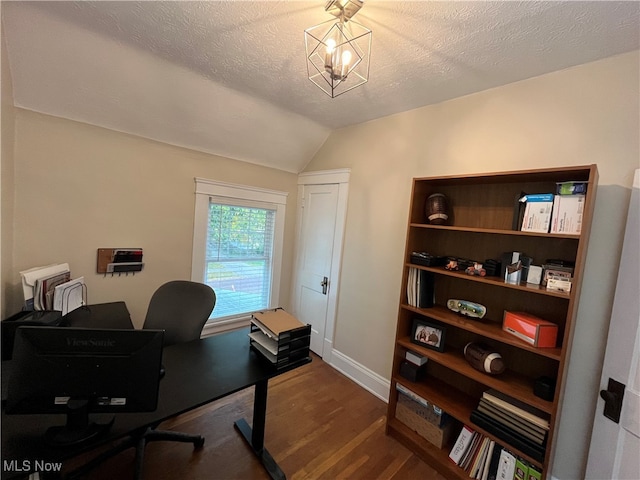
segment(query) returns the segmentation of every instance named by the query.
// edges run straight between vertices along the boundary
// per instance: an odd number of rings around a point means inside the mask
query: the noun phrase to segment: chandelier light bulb
[[[345,50],[342,54],[342,66],[340,74],[343,81],[344,80],[345,80],[349,71],[350,61],[351,63],[352,56],[351,52],[349,50]]]
[[[328,39],[326,42],[326,46],[325,59],[324,66],[326,71],[331,74],[333,68],[335,52],[336,42],[334,39]]]
[[[328,39],[326,42],[326,47],[327,45],[326,51],[328,54],[332,53],[335,48],[336,44],[336,41],[333,39]]]

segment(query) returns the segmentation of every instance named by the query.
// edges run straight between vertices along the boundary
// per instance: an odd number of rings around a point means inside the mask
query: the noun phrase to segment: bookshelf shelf
[[[570,294],[557,291],[552,291],[538,285],[534,285],[523,283],[517,284],[506,284],[503,280],[496,277],[484,277],[468,275],[464,272],[447,270],[441,267],[428,267],[407,263],[405,267],[413,267],[440,275],[448,276],[460,279],[464,281],[483,283],[487,285],[493,285],[502,288],[512,289],[531,293],[560,298],[568,300],[571,298]]]
[[[436,306],[426,309],[417,308],[406,304],[401,304],[400,308],[437,320],[441,322],[485,337],[529,351],[537,355],[544,356],[555,360],[560,361],[562,353],[562,349],[558,348],[536,348],[503,331],[500,325],[496,322],[481,320],[473,320],[453,313],[444,307]]]
[[[409,227],[416,228],[420,228],[438,230],[445,230],[461,232],[469,232],[500,235],[508,235],[528,237],[535,237],[552,238],[579,239],[581,235],[569,234],[556,234],[546,233],[526,232],[514,230],[493,229],[481,228],[458,227],[442,225],[436,225],[417,223],[412,223]]]
[[[485,374],[474,369],[465,359],[462,353],[458,351],[447,351],[443,353],[421,347],[410,342],[409,337],[397,339],[398,345],[407,349],[417,352],[442,365],[451,370],[490,388],[495,388],[501,391],[509,390],[509,395],[517,399],[525,402],[543,411],[550,413],[553,407],[553,403],[531,395],[533,388],[533,380],[525,377],[508,369],[502,374],[493,376]]]
[[[395,417],[399,393],[395,386],[400,384],[446,412],[460,428],[465,424],[542,470],[542,478],[550,478],[553,462],[554,444],[568,355],[571,344],[598,178],[596,165],[458,176],[414,178],[412,186],[395,344],[387,420],[387,433],[400,441],[448,478],[468,478],[468,473],[449,459],[450,445],[438,448]],[[533,265],[543,265],[550,259],[563,259],[574,263],[571,292],[558,292],[526,284],[508,285],[501,277],[467,275],[464,271],[450,271],[440,266],[422,266],[411,263],[411,252],[427,252],[432,255],[468,259],[482,263],[487,259],[500,259],[503,252],[522,252],[533,258]],[[484,392],[494,390],[549,415],[549,426],[542,462],[501,438],[470,420]],[[558,234],[523,232],[513,228],[515,203],[522,193],[555,193],[556,182],[585,181],[587,189],[581,234]],[[527,312],[559,325],[556,348],[537,348],[501,330],[504,310]],[[474,369],[464,357],[464,346],[470,342],[481,342],[502,355],[507,369],[500,375],[489,375]],[[433,277],[433,307],[421,308],[409,305],[407,282],[412,268],[429,272]],[[444,351],[438,351],[411,342],[412,326],[415,319],[442,326],[446,334]],[[445,225],[427,224],[425,209],[426,199],[433,193],[445,194],[449,204],[449,222]],[[446,301],[451,298],[467,300],[485,305],[488,313],[480,321],[447,310]],[[399,369],[408,351],[428,358],[422,378],[412,381],[402,376]],[[554,396],[550,401],[534,395],[535,379],[545,376],[557,381]]]

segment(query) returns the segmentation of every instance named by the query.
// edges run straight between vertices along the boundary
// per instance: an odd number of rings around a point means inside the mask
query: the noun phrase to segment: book
[[[496,480],[513,480],[515,472],[515,468],[516,458],[512,453],[505,449],[503,449],[500,455],[496,477]]]
[[[464,424],[449,455],[449,457],[456,465],[460,465],[462,458],[469,448],[476,432],[469,427]]]
[[[550,427],[550,415],[547,413],[525,403],[511,397],[495,389],[491,389],[484,392],[482,397],[491,403],[496,405],[525,419],[534,424],[542,427],[548,430]]]
[[[542,476],[541,470],[536,466],[529,464],[527,480],[541,480]]]
[[[527,462],[523,459],[519,457],[516,458],[515,470],[513,480],[528,480],[528,470],[529,470]]]
[[[472,478],[477,479],[479,474],[484,465],[484,463],[487,453],[488,446],[490,442],[490,438],[483,436],[477,453],[473,461],[469,475]]]
[[[545,448],[539,444],[531,441],[522,435],[515,431],[494,420],[481,412],[474,410],[471,414],[470,418],[473,423],[490,433],[499,439],[506,442],[535,460],[541,462],[544,460]]]
[[[585,202],[585,195],[555,195],[554,199],[553,210],[551,225],[551,233],[577,234],[581,234],[582,219]]]
[[[529,425],[518,420],[517,417],[511,417],[488,404],[482,403],[478,407],[478,411],[479,411],[485,414],[509,428],[528,438],[532,441],[541,445],[544,445],[547,436],[544,430],[540,431],[535,428],[529,427]]]
[[[514,210],[512,222],[512,230],[519,231],[521,230],[526,206],[526,193],[521,191],[515,198],[514,206]]]
[[[533,433],[537,434],[537,436],[545,436],[549,429],[534,423],[510,411],[490,402],[486,398],[481,398],[479,404],[478,409],[482,411],[480,408],[481,406],[485,413],[491,412],[500,414],[500,416],[504,417],[512,422],[529,430]]]
[[[411,306],[419,308],[431,308],[434,304],[434,274],[425,270],[419,269],[414,267],[410,267],[408,272],[407,287],[407,303]]]
[[[526,195],[526,205],[522,224],[521,231],[532,232],[545,233],[549,232],[551,221],[551,217],[553,209],[554,195],[550,193],[548,194],[540,194]]]
[[[489,469],[486,480],[497,480],[497,475],[499,463],[500,456],[503,449],[502,445],[495,443],[491,458],[490,460]]]
[[[491,440],[487,450],[487,454],[481,475],[479,477],[480,480],[488,480],[491,464],[492,459],[494,450],[496,447],[495,441]]]
[[[479,432],[474,432],[474,435],[471,444],[469,448],[463,457],[459,466],[465,470],[468,473],[472,463],[475,458],[478,449],[483,437]]]

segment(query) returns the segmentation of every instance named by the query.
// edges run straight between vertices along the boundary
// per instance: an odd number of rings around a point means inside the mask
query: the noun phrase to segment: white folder
[[[36,280],[54,275],[62,272],[69,271],[69,267],[68,263],[63,263],[59,264],[53,264],[41,267],[35,267],[21,272],[23,292],[25,303],[29,303],[29,301],[33,299]]]

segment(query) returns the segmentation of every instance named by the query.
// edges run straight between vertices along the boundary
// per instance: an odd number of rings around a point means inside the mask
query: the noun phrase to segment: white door
[[[616,290],[600,387],[601,391],[607,392],[610,379],[623,384],[623,400],[618,423],[603,415],[606,401],[602,398],[598,399],[587,466],[586,478],[595,480],[610,479],[640,479],[640,279],[640,170],[636,170],[632,192]],[[613,398],[605,392],[600,395]],[[617,412],[612,411],[614,419]]]
[[[326,356],[330,354],[332,342],[337,299],[337,291],[346,205],[346,183],[318,183],[336,178],[340,179],[346,177],[334,173],[318,172],[311,174],[301,174],[299,184],[299,194],[297,251],[293,293],[294,314],[301,322],[311,325],[310,349],[327,360]]]

